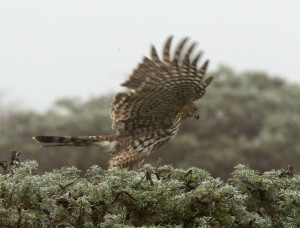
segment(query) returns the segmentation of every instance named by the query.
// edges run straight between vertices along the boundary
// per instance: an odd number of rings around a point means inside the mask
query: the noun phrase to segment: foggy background
[[[184,168],[195,166],[206,169],[215,176],[228,178],[235,165],[242,163],[261,171],[284,168],[291,164],[299,171],[300,161],[300,99],[300,66],[299,62],[300,44],[299,13],[300,1],[232,1],[125,1],[53,1],[1,1],[0,11],[0,161],[9,158],[11,149],[21,151],[21,160],[30,159],[38,160],[40,173],[64,166],[74,166],[84,170],[95,164],[106,168],[109,155],[91,147],[73,148],[42,148],[31,139],[35,135],[89,135],[112,134],[109,110],[113,94],[123,89],[118,85],[125,81],[144,55],[149,56],[150,45],[154,44],[159,52],[169,34],[174,36],[173,45],[186,36],[199,43],[198,49],[206,52],[203,59],[210,59],[209,74],[215,76],[214,80],[208,88],[205,97],[197,102],[200,112],[200,121],[188,120],[182,125],[178,134],[170,143],[152,154],[145,162],[155,165],[161,157],[161,164],[172,164],[177,167]]]
[[[56,1],[30,1],[2,1],[0,9],[0,90],[2,94],[2,105],[13,104],[14,107],[24,107],[44,111],[58,98],[66,96],[72,97],[76,96],[85,99],[94,96],[115,92],[120,90],[119,84],[124,81],[144,55],[148,55],[150,44],[154,44],[160,51],[166,37],[172,34],[175,36],[174,43],[186,36],[199,43],[199,48],[205,52],[205,57],[211,60],[210,70],[216,69],[219,64],[226,64],[238,71],[253,69],[265,71],[272,75],[280,75],[292,82],[300,82],[299,72],[300,34],[299,24],[300,20],[300,1],[261,1],[257,0],[245,1],[232,0],[224,1],[136,1],[129,0],[109,1]]]

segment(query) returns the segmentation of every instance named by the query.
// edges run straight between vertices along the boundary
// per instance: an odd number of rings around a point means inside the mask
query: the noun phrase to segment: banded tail
[[[47,147],[58,146],[90,146],[94,145],[105,146],[109,146],[110,143],[115,141],[117,136],[113,135],[104,135],[100,136],[34,136],[33,139],[41,143],[43,143],[43,146]]]

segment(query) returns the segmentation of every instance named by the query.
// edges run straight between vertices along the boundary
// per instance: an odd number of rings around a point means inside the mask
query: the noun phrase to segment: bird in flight
[[[129,91],[116,94],[113,99],[110,111],[112,122],[112,129],[115,130],[115,135],[83,136],[35,136],[34,139],[46,146],[88,146],[95,145],[109,147],[112,156],[109,162],[109,167],[119,166],[128,170],[137,169],[143,161],[152,151],[156,150],[175,136],[181,123],[186,119],[190,117],[199,118],[199,112],[197,107],[193,102],[204,96],[206,87],[212,82],[212,77],[203,80],[209,61],[205,61],[201,68],[197,65],[202,53],[192,54],[195,48],[196,44],[187,45],[188,38],[183,39],[177,46],[173,54],[171,53],[170,48],[172,40],[172,36],[167,39],[163,49],[163,55],[160,59],[153,45],[151,48],[151,58],[145,57],[122,86],[127,87]]]

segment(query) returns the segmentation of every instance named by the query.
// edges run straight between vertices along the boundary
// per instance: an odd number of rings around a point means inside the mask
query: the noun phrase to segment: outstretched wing
[[[206,86],[212,81],[212,77],[202,81],[208,65],[208,60],[199,68],[196,66],[201,55],[201,51],[191,60],[191,54],[195,47],[195,43],[191,44],[189,48],[185,48],[188,39],[186,38],[179,43],[172,58],[170,55],[170,49],[172,38],[170,36],[165,45],[163,51],[163,60],[159,58],[154,47],[151,48],[151,59],[144,57],[143,61],[138,66],[127,81],[121,85],[132,90],[126,93],[118,93],[114,98],[111,109],[111,116],[113,120],[113,128],[119,134],[123,135],[125,134],[138,135],[145,131],[150,132],[157,129],[165,129],[169,128],[175,118],[184,105],[192,101],[198,100],[204,95]]]

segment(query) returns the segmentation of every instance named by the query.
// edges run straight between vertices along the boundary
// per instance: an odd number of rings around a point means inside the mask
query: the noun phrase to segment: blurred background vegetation
[[[166,145],[156,151],[147,159],[146,163],[156,164],[161,157],[161,164],[172,164],[176,167],[183,168],[194,166],[208,170],[214,177],[228,178],[236,164],[249,164],[251,168],[262,171],[280,168],[286,168],[289,164],[299,168],[300,160],[300,85],[292,84],[281,78],[273,77],[261,72],[250,72],[237,73],[224,65],[214,72],[210,73],[216,77],[208,89],[205,97],[197,102],[201,116],[199,121],[192,119],[185,121],[176,137]],[[68,165],[73,165],[80,169],[85,170],[94,164],[106,168],[109,155],[96,148],[88,147],[58,147],[43,148],[32,140],[33,135],[90,135],[113,134],[109,112],[112,96],[103,96],[83,102],[76,98],[64,98],[59,100],[47,111],[42,113],[14,108],[4,110],[0,110],[0,160],[5,160],[8,156],[11,148],[22,152],[21,158],[38,160],[40,172],[48,171]]]

